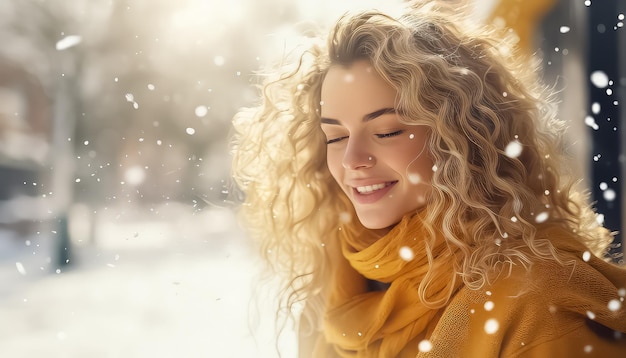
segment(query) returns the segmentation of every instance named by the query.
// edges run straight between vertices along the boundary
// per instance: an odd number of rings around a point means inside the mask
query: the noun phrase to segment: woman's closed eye
[[[326,143],[326,144],[330,144],[342,141],[344,139],[348,138],[348,136],[343,136],[341,137],[334,138],[332,139],[328,139]]]
[[[392,132],[381,134],[376,134],[377,137],[382,139],[383,138],[387,138],[397,136],[405,132],[404,130],[400,130]]]
[[[376,137],[380,139],[388,138],[393,137],[400,135],[406,131],[404,130],[398,130],[396,131],[387,133],[379,134],[375,134]],[[349,137],[347,136],[339,136],[341,137],[331,138],[333,139],[328,139],[326,143],[328,144],[337,143]]]

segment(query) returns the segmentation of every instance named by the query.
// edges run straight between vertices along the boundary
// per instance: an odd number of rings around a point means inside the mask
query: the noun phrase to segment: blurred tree
[[[133,205],[152,205],[170,201],[183,201],[191,204],[206,201],[219,205],[226,197],[229,172],[228,133],[232,116],[240,107],[248,105],[258,97],[249,87],[254,73],[267,56],[273,56],[268,44],[283,23],[293,23],[298,16],[297,6],[286,0],[251,1],[185,0],[174,2],[162,0],[10,0],[0,3],[0,56],[17,63],[41,83],[52,104],[53,112],[52,129],[49,134],[51,147],[43,173],[51,179],[39,187],[53,202],[52,215],[58,223],[65,223],[68,207],[76,203],[84,203],[92,207],[91,212],[116,209],[122,213]]]

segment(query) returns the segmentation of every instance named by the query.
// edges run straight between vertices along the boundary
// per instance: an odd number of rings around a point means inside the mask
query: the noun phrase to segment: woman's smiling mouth
[[[379,183],[371,185],[364,186],[352,187],[353,191],[353,199],[355,203],[362,204],[370,204],[375,202],[386,196],[389,191],[393,188],[398,181],[391,181],[389,182]]]
[[[361,186],[354,188],[360,194],[369,194],[376,191],[384,188],[391,185],[395,184],[397,181],[390,181],[392,182],[388,182],[376,184],[365,186]]]

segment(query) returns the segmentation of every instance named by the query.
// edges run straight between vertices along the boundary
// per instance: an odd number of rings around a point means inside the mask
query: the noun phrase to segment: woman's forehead
[[[397,93],[395,89],[384,80],[373,68],[369,62],[365,61],[357,61],[349,66],[335,65],[330,68],[323,82],[321,92],[321,110],[323,116],[331,115],[340,115],[345,112],[354,113],[355,111],[360,112],[367,113],[380,108],[390,107],[395,108],[396,104]]]

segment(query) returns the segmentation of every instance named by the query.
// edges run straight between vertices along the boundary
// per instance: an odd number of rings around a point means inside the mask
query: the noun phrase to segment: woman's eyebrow
[[[341,123],[339,120],[328,118],[322,117],[321,119],[321,123],[325,124],[336,125],[341,125]]]
[[[363,122],[367,122],[377,118],[383,115],[389,114],[396,113],[396,112],[395,108],[389,108],[391,107],[387,108],[383,108],[364,115],[362,120]],[[325,117],[321,117],[321,123],[333,125],[341,125],[341,122],[339,120]]]
[[[366,122],[374,119],[383,115],[394,113],[396,113],[396,112],[395,108],[383,108],[365,115],[363,118],[363,122]]]

